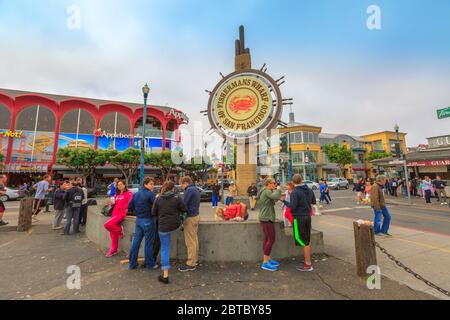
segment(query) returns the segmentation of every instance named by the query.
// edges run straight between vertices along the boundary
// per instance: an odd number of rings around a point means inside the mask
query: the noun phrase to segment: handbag
[[[114,205],[110,204],[105,205],[102,209],[101,212],[103,215],[108,217],[112,216],[113,208],[114,210]]]
[[[293,224],[293,217],[291,211],[289,207],[288,207],[285,209],[284,216],[291,224]]]

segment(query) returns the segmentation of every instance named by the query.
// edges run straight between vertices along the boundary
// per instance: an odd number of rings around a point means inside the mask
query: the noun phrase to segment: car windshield
[[[329,181],[333,182],[338,182],[339,180],[335,178],[334,178]]]

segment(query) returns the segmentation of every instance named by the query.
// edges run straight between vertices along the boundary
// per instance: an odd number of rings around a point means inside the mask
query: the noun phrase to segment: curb
[[[398,202],[386,200],[386,204],[394,205],[398,206],[409,207],[417,207],[423,209],[430,209],[438,211],[446,212],[450,212],[450,207],[444,206],[434,207],[436,206],[426,206],[422,204],[413,203],[412,205],[407,204],[409,203]]]

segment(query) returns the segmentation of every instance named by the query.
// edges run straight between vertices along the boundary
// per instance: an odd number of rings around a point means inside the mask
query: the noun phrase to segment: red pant
[[[275,241],[275,224],[271,222],[261,222],[262,227],[264,236],[263,245],[263,249],[265,257],[266,256],[270,256],[273,245]]]
[[[109,252],[110,253],[115,253],[118,251],[118,247],[119,237],[122,231],[122,229],[121,225],[120,225],[125,218],[127,216],[122,216],[116,215],[118,216],[114,216],[104,224],[105,229],[109,231],[110,233],[111,242],[111,246]]]

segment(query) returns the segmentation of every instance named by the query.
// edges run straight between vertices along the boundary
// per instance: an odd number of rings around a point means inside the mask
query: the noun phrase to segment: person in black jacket
[[[290,195],[290,201],[283,200],[283,203],[290,208],[294,221],[294,229],[295,243],[303,248],[305,260],[303,266],[296,267],[298,271],[309,272],[314,271],[311,260],[311,251],[310,242],[312,225],[311,227],[311,215],[312,205],[316,205],[316,199],[313,191],[306,185],[302,185],[302,179],[301,175],[297,174],[293,176],[294,189]]]
[[[64,227],[64,231],[63,235],[69,235],[71,226],[72,218],[73,220],[73,234],[79,233],[79,218],[80,210],[84,196],[84,192],[80,187],[78,182],[74,181],[72,184],[72,188],[66,191],[63,198],[65,203],[66,223]]]
[[[52,225],[52,229],[55,230],[59,230],[65,228],[62,226],[60,226],[62,220],[64,216],[65,211],[65,207],[64,196],[67,190],[71,188],[71,184],[67,181],[65,181],[55,192],[53,196],[53,202],[55,213],[55,214]]]
[[[158,231],[161,244],[161,266],[164,274],[159,276],[158,279],[161,283],[169,284],[170,255],[170,248],[171,234],[180,228],[183,223],[182,215],[187,214],[187,208],[182,199],[179,198],[175,193],[175,184],[171,181],[169,181],[164,183],[161,189],[160,194],[156,200],[152,210],[152,214],[159,219]]]
[[[251,210],[254,211],[256,206],[256,200],[258,193],[258,189],[256,185],[256,183],[252,183],[249,187],[247,191],[247,192],[249,199]]]
[[[218,183],[218,181],[215,181],[211,188],[212,192],[212,206],[213,208],[217,208],[218,206],[220,194],[220,189],[221,189]]]

